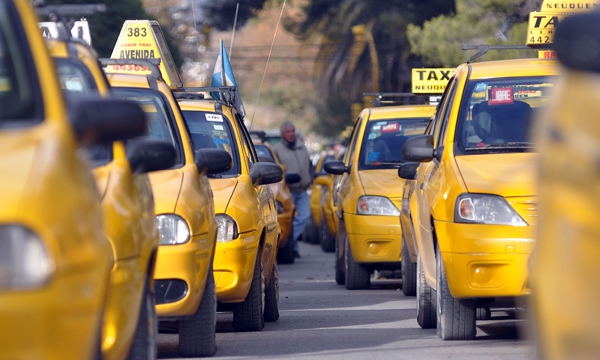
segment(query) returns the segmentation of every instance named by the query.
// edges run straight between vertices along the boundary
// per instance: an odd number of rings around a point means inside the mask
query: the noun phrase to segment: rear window
[[[238,159],[235,138],[229,122],[225,116],[216,113],[197,111],[182,111],[185,121],[192,138],[195,150],[207,148],[211,148],[225,150],[229,152],[233,160],[233,166],[229,171],[219,174],[221,177],[226,176],[237,176],[240,172],[240,164]]]
[[[430,118],[408,118],[375,120],[367,123],[362,142],[359,164],[359,170],[392,168],[397,167],[402,163],[406,162],[402,156],[402,147],[405,141],[410,138],[416,136],[423,135],[426,127]]]
[[[554,77],[522,77],[500,79],[471,81],[467,84],[467,88],[462,103],[457,125],[456,140],[458,148],[458,153],[471,154],[506,152],[524,152],[533,150],[533,145],[530,139],[530,126],[533,113],[547,101],[553,88]]]

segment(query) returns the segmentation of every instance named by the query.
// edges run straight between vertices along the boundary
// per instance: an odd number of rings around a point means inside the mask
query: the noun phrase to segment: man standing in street
[[[294,123],[287,121],[280,126],[281,138],[283,139],[272,147],[284,166],[287,173],[297,173],[300,177],[300,182],[287,185],[290,189],[297,212],[293,222],[294,257],[299,258],[298,245],[298,240],[303,232],[310,218],[311,214],[309,198],[307,191],[312,182],[312,165],[307,148],[304,144],[297,140]]]

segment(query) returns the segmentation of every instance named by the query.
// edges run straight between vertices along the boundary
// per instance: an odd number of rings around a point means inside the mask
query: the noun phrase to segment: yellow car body
[[[79,148],[99,142],[100,137],[107,141],[123,139],[143,131],[146,120],[138,107],[110,100],[81,100],[67,117],[67,109],[54,66],[40,32],[29,1],[19,0],[1,0],[0,5],[4,28],[11,28],[11,34],[3,33],[0,38],[8,41],[8,50],[2,53],[0,84],[1,123],[19,122],[0,130],[0,179],[3,202],[0,212],[0,334],[2,340],[2,357],[13,359],[91,359],[100,357],[100,338],[102,317],[113,258],[110,244],[103,233],[100,197],[88,163]],[[108,107],[115,109],[115,118],[104,121],[90,109]],[[118,112],[130,111],[132,128],[118,126],[124,119]],[[24,100],[22,92],[15,92],[25,86],[32,97]],[[113,127],[113,131],[102,129],[104,125]]]
[[[342,176],[339,182],[336,197],[336,214],[340,220],[337,239],[336,264],[336,280],[343,283],[347,289],[365,289],[370,287],[370,277],[372,270],[390,269],[400,268],[402,236],[399,218],[399,210],[401,206],[401,192],[404,182],[397,174],[399,165],[404,162],[401,152],[403,143],[408,139],[422,134],[436,107],[429,105],[418,105],[414,106],[394,106],[363,109],[356,123],[344,162],[329,161],[324,165],[327,172]]]
[[[584,15],[575,15],[562,21],[556,31],[555,46],[557,57],[562,62],[561,75],[555,86],[551,101],[536,117],[535,141],[540,153],[537,165],[539,190],[538,240],[532,254],[530,264],[532,293],[531,300],[538,356],[545,359],[589,359],[597,357],[599,347],[600,325],[596,320],[600,315],[597,300],[600,295],[596,277],[600,270],[598,259],[600,234],[598,201],[600,200],[597,155],[600,142],[600,129],[597,122],[598,105],[600,100],[600,79],[598,73],[598,54],[586,51],[588,47],[598,43],[598,27],[600,16],[596,12]]]
[[[338,184],[342,177],[339,175],[329,175],[326,179],[323,175],[315,179],[315,183],[322,183],[321,196],[324,221],[326,228],[330,237],[335,241],[337,234],[339,223],[339,219],[336,214],[336,209],[334,199],[335,192],[339,189]],[[347,151],[342,147],[335,151],[332,160],[341,160]]]
[[[527,137],[531,112],[546,102],[554,77],[558,72],[556,62],[551,60],[524,59],[492,62],[466,63],[456,69],[449,82],[433,120],[431,134],[408,140],[404,145],[403,153],[406,160],[421,162],[415,173],[415,200],[410,202],[410,210],[414,240],[417,246],[417,321],[422,328],[437,327],[441,339],[472,339],[476,334],[475,321],[477,308],[481,309],[481,318],[488,318],[491,306],[515,306],[515,301],[529,294],[527,263],[534,244],[534,230],[536,215],[537,192],[534,169],[537,157]],[[449,313],[461,314],[452,318]]]
[[[269,184],[274,195],[276,204],[278,222],[280,226],[281,231],[277,256],[277,260],[279,264],[289,264],[294,263],[294,252],[292,234],[293,236],[292,224],[295,213],[295,205],[294,205],[291,192],[284,178],[281,182]],[[253,141],[257,154],[260,159],[263,155],[274,160],[280,167],[284,168],[269,142],[257,140],[253,136]]]
[[[318,235],[317,237],[323,251],[328,252],[333,252],[335,249],[335,238],[330,234],[324,212],[324,205],[327,197],[328,191],[332,184],[332,176],[323,170],[323,166],[325,162],[334,158],[334,154],[327,151],[322,151],[316,160],[315,169],[315,177],[310,189],[310,197],[309,201],[311,210],[312,219],[313,223],[317,230]]]
[[[262,329],[265,321],[275,321],[279,317],[278,308],[278,276],[276,260],[280,230],[273,193],[267,184],[282,181],[282,170],[278,165],[270,162],[259,162],[250,136],[243,123],[235,114],[232,107],[210,100],[190,100],[180,99],[180,105],[197,149],[216,147],[229,151],[233,159],[233,166],[230,171],[209,179],[214,196],[215,208],[221,231],[217,243],[214,264],[214,273],[217,289],[217,298],[223,309],[233,308],[234,318],[234,328],[238,331],[257,331]],[[274,172],[269,181],[263,182],[254,175],[264,168]]]
[[[141,355],[147,357],[156,357],[157,320],[154,305],[154,270],[159,241],[155,218],[153,196],[148,176],[145,172],[134,169],[130,163],[124,142],[119,142],[91,149],[94,168],[93,172],[101,198],[105,233],[111,244],[114,258],[114,263],[110,276],[110,283],[103,316],[102,349],[104,359],[124,359],[130,356]],[[71,93],[97,92],[104,97],[109,96],[110,88],[103,71],[90,48],[82,43],[47,39],[46,42],[57,67],[60,84],[67,96]],[[149,341],[145,341],[144,334],[148,334]],[[70,55],[74,47],[76,55]]]
[[[155,130],[150,126],[150,138],[170,139],[177,150],[177,161],[171,169],[149,173],[154,200],[160,239],[154,274],[156,298],[156,311],[160,321],[179,321],[180,342],[179,351],[187,356],[213,355],[216,350],[214,343],[214,323],[210,326],[213,333],[213,343],[203,347],[195,347],[188,344],[188,337],[200,336],[191,324],[195,321],[200,321],[198,314],[203,311],[201,306],[204,302],[206,289],[213,289],[212,265],[215,252],[217,229],[213,196],[206,176],[199,172],[191,139],[180,110],[171,90],[164,81],[153,79],[144,75],[112,74],[108,65],[107,76],[117,96],[131,98],[155,97],[155,99],[142,104],[150,119],[157,119]],[[161,225],[166,229],[173,229],[171,233],[161,233]],[[213,301],[213,295],[208,294],[208,302]],[[153,100],[155,104],[161,103],[162,107],[151,105]],[[210,319],[202,320],[211,323]]]

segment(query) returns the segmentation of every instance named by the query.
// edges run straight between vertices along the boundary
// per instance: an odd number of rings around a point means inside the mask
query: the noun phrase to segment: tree
[[[542,0],[456,0],[456,14],[442,15],[425,22],[423,26],[413,25],[408,26],[407,33],[413,53],[422,57],[429,66],[453,67],[463,62],[472,54],[461,50],[462,44],[519,45],[524,45],[526,40],[527,22],[531,11],[539,10]],[[535,52],[531,50],[519,51],[492,51],[476,61],[503,59],[519,57],[535,57]]]
[[[236,26],[243,26],[248,20],[256,15],[257,11],[262,9],[265,2],[265,0],[248,0],[244,1],[236,0],[206,0],[200,3],[200,6],[204,13],[206,19],[208,19],[211,26],[218,30],[227,30],[232,29],[235,19],[237,5],[239,4],[237,22]]]

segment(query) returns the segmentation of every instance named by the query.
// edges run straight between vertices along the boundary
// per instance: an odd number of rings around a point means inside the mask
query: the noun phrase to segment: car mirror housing
[[[198,171],[202,175],[213,175],[228,171],[232,168],[232,156],[225,150],[205,148],[206,149],[200,149],[195,151],[195,161]]]
[[[400,166],[398,170],[398,176],[403,179],[410,180],[414,180],[416,177],[416,173],[417,169],[420,164],[421,163],[415,162],[408,162],[410,163],[405,163]]]
[[[284,176],[285,182],[288,184],[292,184],[300,182],[301,179],[299,174],[295,173],[286,173]]]
[[[427,162],[431,161],[434,157],[435,153],[433,145],[433,135],[423,135],[421,136],[417,136],[406,140],[403,146],[402,155],[405,160],[411,162]]]
[[[335,175],[341,175],[347,172],[349,172],[349,167],[345,166],[345,165],[342,161],[336,160],[331,160],[324,163],[323,167],[327,173]]]
[[[174,166],[176,159],[176,152],[174,147],[171,143],[161,140],[146,138],[136,138],[127,142],[126,148],[127,156],[132,172],[139,173],[145,173],[168,169]]]
[[[250,173],[251,180],[254,185],[265,185],[280,182],[283,178],[283,172],[281,168],[278,164],[267,162],[258,162],[253,164],[251,168]]]

